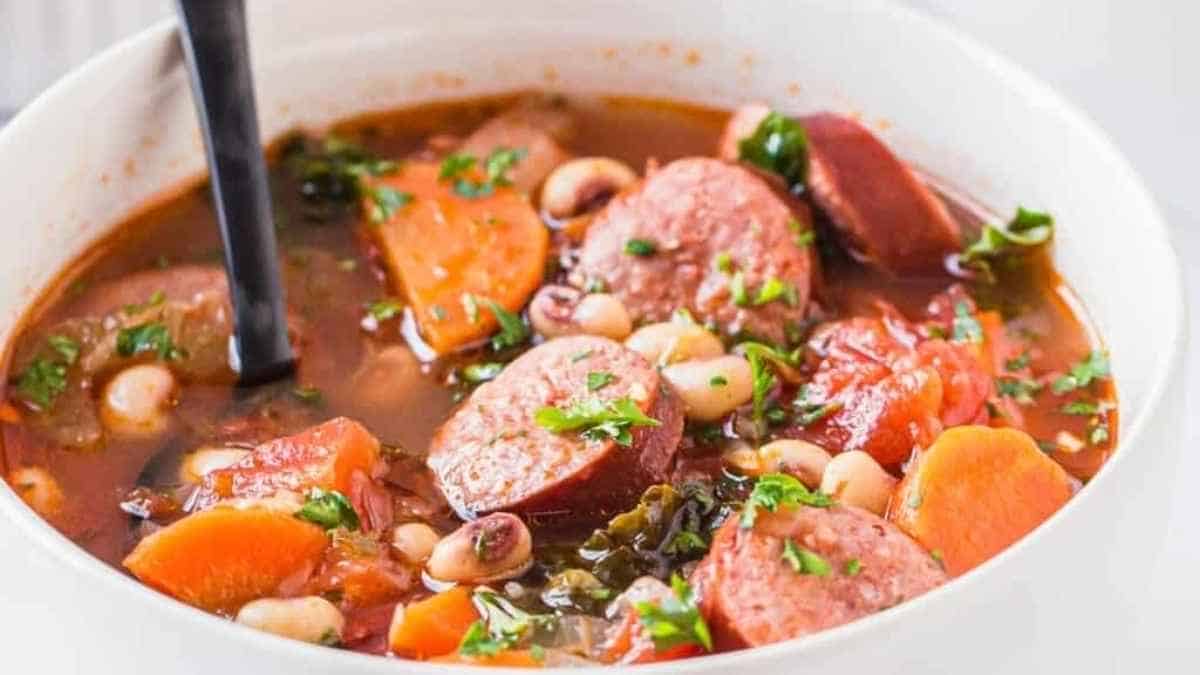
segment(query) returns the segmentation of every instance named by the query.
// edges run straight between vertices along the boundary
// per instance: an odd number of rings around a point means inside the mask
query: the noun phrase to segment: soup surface
[[[909,167],[854,119],[826,113],[791,119],[751,104],[734,113],[659,100],[551,96],[538,93],[430,105],[346,122],[321,135],[296,134],[272,147],[272,184],[292,339],[300,358],[294,380],[240,389],[227,360],[232,323],[217,228],[206,185],[166,198],[120,226],[46,290],[8,350],[8,399],[0,411],[4,472],[12,488],[65,535],[114,567],[175,598],[263,630],[341,648],[413,659],[524,666],[661,661],[800,637],[892,606],[970,570],[1047,519],[1102,466],[1116,439],[1115,395],[1105,353],[1048,256],[1054,219],[1024,208],[1010,219],[988,212]]]

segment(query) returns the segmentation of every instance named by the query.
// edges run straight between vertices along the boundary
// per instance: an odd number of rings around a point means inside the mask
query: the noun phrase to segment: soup
[[[215,218],[203,185],[152,204],[71,266],[37,302],[9,349],[9,388],[2,418],[4,472],[11,487],[66,536],[119,570],[180,601],[262,630],[336,648],[439,662],[529,666],[662,661],[798,638],[891,607],[968,571],[1032,530],[1078,491],[1112,452],[1118,421],[1106,354],[1050,260],[1054,218],[1022,207],[1011,218],[994,214],[910,167],[854,118],[824,112],[793,119],[753,104],[732,113],[669,101],[528,94],[429,105],[348,121],[321,135],[296,134],[271,147],[271,178],[292,342],[299,357],[295,378],[259,388],[238,387],[228,359],[232,320]]]

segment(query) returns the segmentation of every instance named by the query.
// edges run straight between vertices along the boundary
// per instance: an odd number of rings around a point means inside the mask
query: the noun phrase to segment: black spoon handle
[[[236,364],[242,385],[263,384],[289,374],[295,361],[289,342],[266,168],[261,149],[249,56],[243,0],[177,0],[183,45],[207,153],[213,195],[224,244],[225,260],[235,318],[234,348]]]

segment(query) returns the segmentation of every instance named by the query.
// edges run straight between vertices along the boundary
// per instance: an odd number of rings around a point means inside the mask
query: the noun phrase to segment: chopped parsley
[[[961,262],[982,271],[989,280],[994,279],[990,269],[989,261],[1016,253],[1020,253],[1047,243],[1053,237],[1054,219],[1048,214],[1019,207],[1013,218],[1005,225],[985,225],[978,240],[967,246],[960,255]]]
[[[320,149],[315,151],[301,137],[293,140],[285,151],[284,161],[299,182],[299,191],[305,202],[306,215],[322,222],[338,214],[341,209],[364,197],[371,198],[370,211],[380,206],[362,179],[367,176],[380,176],[393,173],[399,168],[396,162],[377,158],[361,147],[331,134],[325,138]],[[392,196],[386,194],[380,198],[386,204],[392,203]]]
[[[60,355],[67,365],[73,365],[79,357],[80,351],[80,346],[78,342],[66,336],[60,335],[52,335],[47,338],[47,345]]]
[[[1088,442],[1092,445],[1101,445],[1107,442],[1110,438],[1110,432],[1106,420],[1102,419],[1098,419],[1097,421],[1089,426]]]
[[[847,576],[856,576],[862,571],[862,565],[859,559],[855,558],[849,560],[845,563],[844,572]]]
[[[534,416],[535,422],[540,426],[554,433],[578,431],[583,438],[592,441],[614,440],[617,444],[628,447],[632,444],[631,427],[660,426],[659,421],[645,415],[630,397],[623,397],[612,401],[606,401],[596,398],[575,402],[564,408],[548,406],[538,409]]]
[[[806,427],[816,423],[841,410],[844,405],[841,401],[810,402],[802,398],[798,398],[792,403],[796,411],[795,423],[801,427]]]
[[[795,306],[798,301],[796,288],[791,284],[774,277],[769,277],[759,289],[753,301],[753,306],[760,306],[778,300],[783,300],[790,306]]]
[[[130,357],[143,352],[153,352],[162,360],[177,360],[186,356],[185,352],[174,344],[166,326],[160,322],[148,322],[120,330],[117,335],[116,346],[118,354],[124,357]]]
[[[640,257],[648,257],[654,255],[657,251],[657,246],[655,242],[647,239],[632,238],[627,240],[624,246],[624,252],[629,255]]]
[[[1025,350],[1022,354],[1014,358],[1005,360],[1004,365],[1006,371],[1013,372],[1019,371],[1028,368],[1031,362],[1031,356],[1029,350]]]
[[[493,591],[481,588],[474,592],[472,602],[482,618],[472,623],[459,645],[458,652],[462,656],[479,657],[493,656],[517,645],[539,626],[551,626],[557,619],[552,615],[530,614],[520,609]]]
[[[744,503],[739,523],[740,527],[747,529],[753,526],[757,518],[759,507],[773,513],[783,506],[789,507],[802,505],[820,508],[830,507],[834,502],[830,496],[818,491],[811,491],[801,482],[791,475],[779,473],[767,473],[759,478],[749,496]]]
[[[317,406],[323,404],[324,400],[323,392],[318,388],[310,386],[296,386],[291,391],[292,396],[304,403],[308,405]]]
[[[309,493],[306,501],[302,508],[293,515],[298,518],[318,525],[327,530],[342,528],[349,530],[357,530],[360,526],[359,517],[347,498],[342,493],[335,491],[324,491],[318,488],[313,488]]]
[[[717,387],[722,387],[727,386],[728,382],[727,378],[722,375],[715,375],[710,378],[709,383],[710,387],[716,388]]]
[[[483,299],[486,305],[496,319],[500,330],[491,340],[491,345],[494,351],[499,351],[521,345],[529,338],[529,332],[520,316],[507,310],[491,299]]]
[[[674,595],[659,602],[645,601],[636,602],[634,606],[642,626],[653,640],[656,651],[661,652],[680,645],[696,644],[708,651],[712,651],[713,645],[710,631],[699,609],[694,589],[677,574],[672,574],[670,584]]]
[[[732,300],[735,305],[739,307],[745,307],[750,305],[750,299],[746,289],[744,275],[740,270],[730,277],[729,287]]]
[[[368,216],[372,223],[379,224],[386,222],[391,219],[394,214],[413,200],[412,194],[398,190],[386,185],[367,186],[363,191],[369,201]]]
[[[439,181],[453,181],[452,188],[455,194],[468,199],[482,198],[492,195],[496,188],[509,186],[513,184],[507,176],[507,172],[523,159],[527,153],[524,149],[514,149],[502,147],[496,149],[483,160],[482,168],[485,178],[481,181],[472,179],[467,175],[476,167],[477,159],[470,154],[460,153],[451,154],[444,159],[439,169]]]
[[[28,401],[35,404],[42,410],[48,409],[56,398],[66,390],[67,382],[67,365],[42,358],[37,358],[32,361],[20,375],[17,384],[17,392]]]
[[[952,324],[952,340],[959,342],[965,342],[978,344],[983,342],[983,331],[981,325],[971,312],[968,303],[964,301],[960,301],[955,304],[954,310],[955,314]]]
[[[1064,414],[1076,416],[1090,416],[1097,415],[1103,412],[1101,404],[1093,402],[1078,400],[1080,401],[1074,401],[1064,405],[1059,410]]]
[[[812,245],[816,239],[816,234],[815,230],[805,227],[798,219],[792,218],[788,222],[788,226],[793,234],[793,240],[796,246],[800,248],[804,248]]]
[[[463,379],[472,384],[478,384],[490,381],[496,378],[504,368],[504,364],[497,362],[485,362],[481,363],[474,363],[465,367],[462,372]]]
[[[751,367],[752,381],[752,418],[757,424],[763,420],[766,397],[774,387],[777,381],[775,374],[769,366],[766,358],[759,351],[748,351],[747,356]]]
[[[1043,385],[1034,380],[1021,378],[1007,377],[999,377],[994,380],[1000,396],[1014,399],[1019,404],[1028,406],[1034,404],[1034,397],[1042,390]]]
[[[615,380],[616,376],[608,372],[589,372],[586,377],[586,383],[588,391],[598,391]]]
[[[827,576],[831,570],[831,565],[826,559],[816,553],[797,545],[791,538],[785,540],[782,559],[790,565],[796,573],[821,577]]]
[[[392,298],[384,298],[367,304],[367,313],[377,321],[381,322],[390,320],[399,316],[403,313],[404,306],[398,299]]]
[[[725,274],[732,274],[734,270],[734,265],[731,255],[726,251],[721,251],[716,255],[714,264],[717,270]]]
[[[573,354],[570,356],[570,360],[573,364],[583,360],[588,358],[594,353],[593,350],[584,350]]]
[[[447,317],[447,311],[440,305],[435,304],[430,307],[429,310],[430,315],[437,321],[444,321]]]
[[[147,301],[142,303],[125,305],[122,311],[127,315],[131,316],[151,308],[161,305],[165,302],[166,298],[165,292],[160,289],[151,294]]]
[[[1087,358],[1073,366],[1069,373],[1058,378],[1052,383],[1052,389],[1055,394],[1061,395],[1077,389],[1088,387],[1094,381],[1109,377],[1111,370],[1107,354],[1098,350],[1093,350]]]
[[[752,135],[740,141],[738,147],[739,159],[780,175],[793,188],[804,183],[806,178],[808,161],[808,140],[805,132],[799,123],[772,110],[760,123]]]

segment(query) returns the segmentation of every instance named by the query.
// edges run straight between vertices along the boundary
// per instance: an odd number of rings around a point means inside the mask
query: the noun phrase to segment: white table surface
[[[1200,246],[1200,38],[1200,3],[1182,0],[1008,0],[1001,3],[982,0],[907,0],[911,4],[954,24],[1044,79],[1086,111],[1107,130],[1149,183],[1174,231],[1177,250],[1185,264],[1190,304],[1200,297],[1200,271],[1188,264]],[[1160,555],[1148,554],[1145,578],[1132,582],[1146,585],[1144,606],[1129,618],[1128,642],[1097,646],[1113,655],[1113,672],[1200,673],[1200,634],[1194,610],[1200,602],[1200,423],[1193,414],[1180,431],[1185,437],[1183,458],[1174,485],[1146,487],[1173,491],[1173,506],[1168,538]],[[98,49],[170,12],[168,0],[121,0],[115,4],[83,0],[0,0],[0,112],[17,107],[36,91]],[[1188,375],[1200,375],[1195,357],[1200,336],[1193,319],[1189,348]],[[0,635],[19,636],[18,617],[0,615]],[[53,45],[53,56],[34,63],[20,56],[42,45]],[[1189,387],[1188,410],[1200,402],[1200,384]],[[64,37],[53,26],[67,26]]]

